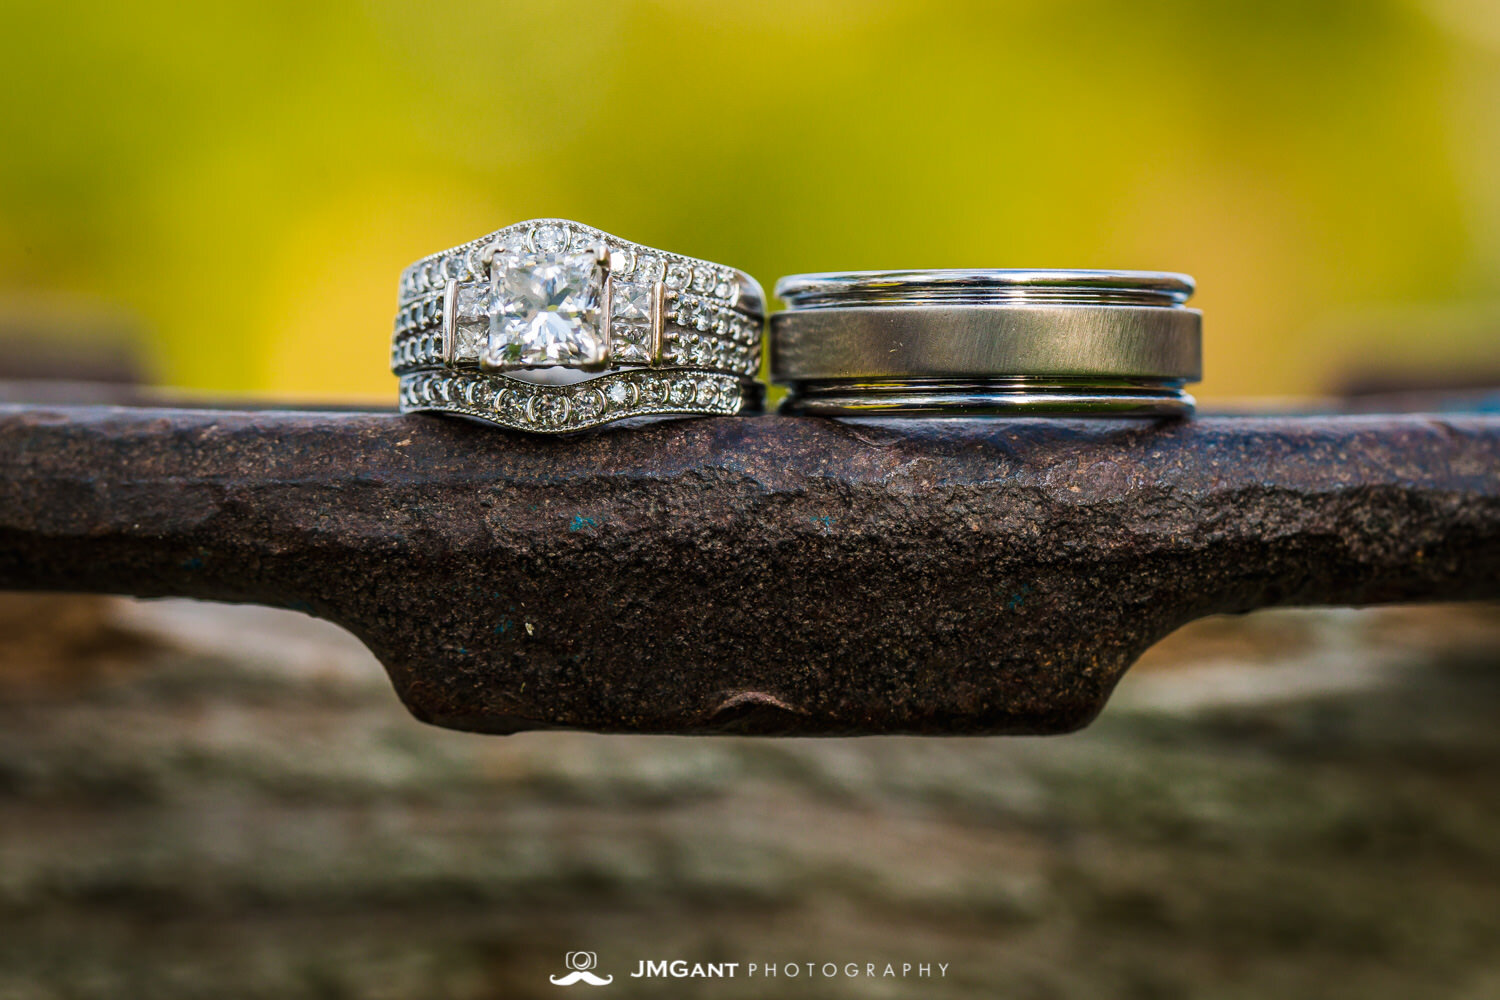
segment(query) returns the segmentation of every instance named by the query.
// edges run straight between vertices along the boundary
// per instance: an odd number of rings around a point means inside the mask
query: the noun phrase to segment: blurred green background
[[[770,283],[788,271],[888,267],[996,266],[1170,268],[1195,274],[1207,320],[1207,397],[1316,393],[1356,369],[1467,371],[1496,366],[1500,286],[1500,5],[1488,0],[1396,0],[1112,3],[1093,0],[937,4],[907,0],[779,0],[734,6],[713,0],[592,0],[558,3],[66,3],[7,0],[0,12],[0,291],[10,312],[123,315],[143,332],[154,377],[189,390],[385,401],[393,389],[385,348],[399,267],[417,257],[527,216],[571,216],[636,240],[735,264]]]

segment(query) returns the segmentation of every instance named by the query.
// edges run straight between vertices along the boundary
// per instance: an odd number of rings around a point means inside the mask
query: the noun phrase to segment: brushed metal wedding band
[[[1187,275],[1161,272],[997,269],[857,272],[795,275],[782,278],[775,289],[788,308],[771,317],[770,378],[789,389],[782,411],[810,415],[904,414],[918,416],[1013,414],[1155,417],[1190,415],[1195,403],[1183,386],[1201,378],[1201,312],[1184,306],[1195,286]]]

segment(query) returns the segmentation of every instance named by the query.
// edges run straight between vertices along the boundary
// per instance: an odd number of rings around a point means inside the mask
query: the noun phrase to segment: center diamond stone
[[[595,252],[509,252],[497,254],[492,262],[490,291],[484,308],[488,319],[488,336],[480,361],[485,367],[500,368],[564,366],[588,368],[605,364],[602,306],[605,270]]]

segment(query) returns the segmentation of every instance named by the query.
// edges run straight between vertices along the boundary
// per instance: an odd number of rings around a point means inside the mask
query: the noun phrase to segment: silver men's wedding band
[[[805,414],[1050,414],[1154,416],[1191,414],[1194,403],[1183,387],[1201,377],[1201,312],[1184,306],[1195,286],[1186,275],[1155,272],[1059,270],[930,270],[791,275],[778,281],[776,293],[788,306],[771,321],[771,378],[789,389],[783,410]]]

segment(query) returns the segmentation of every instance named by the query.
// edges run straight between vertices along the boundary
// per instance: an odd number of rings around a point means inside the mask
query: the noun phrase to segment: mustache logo
[[[560,977],[555,975],[548,978],[554,985],[563,986],[573,985],[581,981],[596,986],[603,986],[612,983],[612,976],[602,978],[588,971],[578,970]]]
[[[565,975],[549,977],[551,983],[560,986],[570,986],[580,982],[595,986],[609,985],[613,980],[613,976],[601,977],[591,972],[597,965],[597,953],[582,951],[573,951],[566,954],[564,965],[571,971]]]

